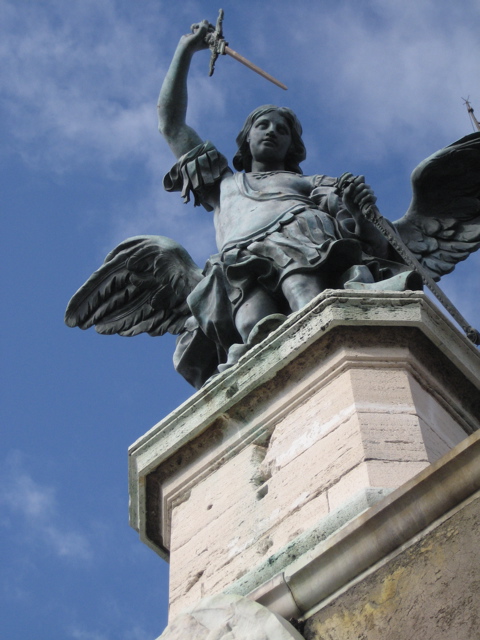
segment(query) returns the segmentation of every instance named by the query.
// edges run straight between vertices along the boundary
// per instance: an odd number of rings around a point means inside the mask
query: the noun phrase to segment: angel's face
[[[253,124],[248,135],[247,140],[253,160],[258,162],[278,164],[278,162],[284,162],[288,152],[292,143],[292,136],[288,122],[281,114],[276,111],[271,111],[259,117]]]

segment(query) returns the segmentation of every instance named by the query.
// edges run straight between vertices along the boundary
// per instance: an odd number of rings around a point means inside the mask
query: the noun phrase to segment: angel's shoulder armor
[[[208,211],[212,211],[213,207],[207,200],[209,194],[214,186],[218,184],[227,172],[231,172],[228,166],[228,162],[224,155],[220,153],[209,140],[202,144],[195,147],[190,151],[182,156],[165,176],[163,182],[166,191],[181,191],[182,197],[185,203],[190,202],[190,194],[193,194],[195,206],[203,205]]]

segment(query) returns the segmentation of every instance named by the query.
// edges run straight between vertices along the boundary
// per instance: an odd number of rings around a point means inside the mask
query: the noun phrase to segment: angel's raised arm
[[[186,116],[188,100],[187,79],[191,60],[195,52],[208,48],[204,38],[213,27],[205,20],[200,23],[192,26],[192,33],[182,36],[178,45],[166,76],[162,85],[157,105],[158,111],[159,129],[174,154],[178,158],[203,142],[199,136],[186,122]]]

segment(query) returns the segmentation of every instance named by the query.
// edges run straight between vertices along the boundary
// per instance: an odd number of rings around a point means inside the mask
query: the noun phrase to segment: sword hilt
[[[220,8],[216,26],[209,25],[209,31],[205,38],[205,42],[211,51],[209,76],[213,75],[216,61],[219,55],[228,55],[274,84],[285,90],[288,88],[285,85],[241,55],[229,47],[223,36],[223,22],[224,12]]]
[[[216,61],[219,55],[225,55],[225,48],[228,44],[223,37],[223,23],[224,13],[223,9],[220,9],[216,24],[214,31],[206,36],[206,41],[212,53],[211,53],[209,69],[209,76],[213,76]]]

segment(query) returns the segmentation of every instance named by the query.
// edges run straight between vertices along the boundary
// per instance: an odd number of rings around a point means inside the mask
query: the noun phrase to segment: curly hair
[[[267,113],[274,111],[280,114],[285,120],[289,126],[292,138],[292,143],[287,153],[285,160],[285,169],[299,174],[303,173],[299,165],[306,157],[306,150],[302,138],[302,127],[297,117],[293,111],[285,107],[279,107],[272,105],[263,105],[254,110],[247,118],[243,127],[236,139],[238,150],[233,159],[233,166],[238,171],[251,171],[252,163],[252,157],[248,140],[248,135],[255,121]]]

